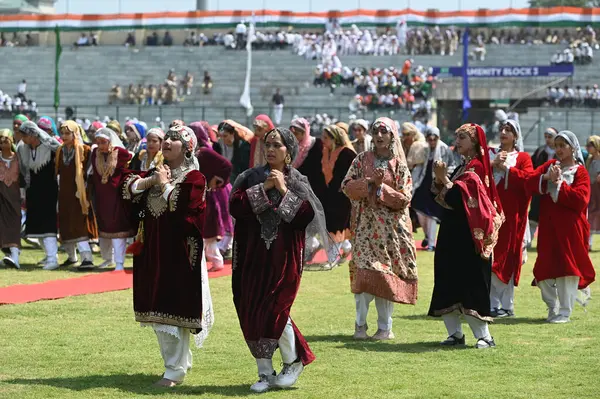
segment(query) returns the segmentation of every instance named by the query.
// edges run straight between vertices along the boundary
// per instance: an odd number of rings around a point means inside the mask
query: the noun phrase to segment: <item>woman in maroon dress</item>
[[[230,204],[231,214],[236,220],[234,238],[232,286],[234,301],[243,334],[249,348],[257,362],[259,379],[250,389],[255,392],[264,392],[271,386],[288,387],[294,384],[305,366],[312,362],[315,358],[304,338],[289,316],[300,284],[306,236],[317,232],[324,243],[329,243],[323,208],[311,189],[307,179],[291,166],[298,152],[298,142],[288,129],[279,128],[271,131],[265,135],[264,142],[266,165],[248,170],[240,175],[234,184]],[[276,376],[271,357],[279,346],[284,365],[280,374]]]
[[[90,181],[93,185],[94,205],[98,227],[98,231],[104,263],[98,267],[103,268],[113,264],[113,249],[116,263],[116,270],[123,270],[124,266],[127,238],[134,236],[134,229],[131,222],[131,205],[121,199],[121,184],[126,172],[126,167],[132,156],[125,148],[115,132],[107,128],[102,128],[96,132],[96,142],[98,147],[93,149],[91,157],[92,173]]]
[[[194,154],[197,139],[190,128],[177,125],[170,128],[163,143],[163,153],[167,166],[161,166],[148,172],[128,176],[123,186],[123,197],[127,200],[133,199],[140,207],[138,215],[140,223],[137,240],[128,250],[134,254],[134,303],[135,319],[144,326],[150,326],[155,330],[166,369],[163,377],[156,385],[164,387],[172,387],[181,383],[192,364],[192,354],[189,348],[190,333],[196,334],[195,343],[200,348],[208,334],[214,320],[206,267],[203,252],[202,231],[204,224],[206,178],[198,171],[198,162]]]

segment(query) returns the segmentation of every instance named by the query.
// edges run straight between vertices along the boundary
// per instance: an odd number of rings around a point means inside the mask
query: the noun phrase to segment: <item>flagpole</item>
[[[62,47],[60,37],[60,30],[57,24],[55,27],[55,79],[54,96],[54,100],[55,116],[58,117],[58,109],[60,106],[59,74],[59,66],[60,58],[62,51]]]

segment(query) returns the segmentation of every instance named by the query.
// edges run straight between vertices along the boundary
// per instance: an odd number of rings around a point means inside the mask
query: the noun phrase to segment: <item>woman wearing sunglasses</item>
[[[373,140],[372,148],[358,155],[352,164],[342,184],[342,189],[352,202],[353,208],[351,227],[354,253],[350,266],[351,291],[355,294],[356,308],[355,339],[368,339],[366,321],[370,303],[374,300],[378,315],[378,330],[371,338],[377,340],[387,340],[395,338],[392,329],[392,315],[394,303],[415,304],[417,297],[417,278],[416,253],[409,213],[409,207],[412,195],[412,187],[411,178],[395,123],[390,118],[378,118],[370,129]]]

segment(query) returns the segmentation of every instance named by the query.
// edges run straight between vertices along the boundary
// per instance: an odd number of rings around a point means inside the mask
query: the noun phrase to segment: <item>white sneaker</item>
[[[548,321],[550,322],[548,323],[557,324],[564,324],[570,322],[570,318],[566,316],[560,315],[557,316],[552,319]]]
[[[271,386],[276,377],[274,375],[270,376],[264,375],[266,374],[263,374],[259,375],[259,380],[250,387],[250,390],[256,393],[262,393],[267,391]]]
[[[97,267],[100,269],[104,269],[112,267],[115,265],[113,261],[111,260],[107,260],[109,261],[105,261]]]
[[[11,267],[18,269],[20,269],[20,265],[19,265],[18,261],[13,260],[11,257],[7,256],[3,259],[4,266]]]
[[[43,270],[55,270],[59,268],[60,266],[56,260],[51,260],[53,261],[48,261],[43,268]]]
[[[546,320],[547,322],[551,322],[552,320],[558,316],[558,313],[556,309],[549,309],[548,311],[548,315]]]
[[[288,388],[294,385],[297,381],[304,368],[304,367],[301,361],[297,361],[290,364],[284,364],[283,368],[279,375],[276,378],[274,385],[280,388]]]

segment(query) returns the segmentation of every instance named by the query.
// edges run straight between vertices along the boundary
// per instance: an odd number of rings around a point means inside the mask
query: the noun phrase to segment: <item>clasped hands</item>
[[[555,184],[557,184],[559,180],[561,180],[562,176],[562,172],[560,166],[554,164],[549,167],[547,171],[543,176],[543,180],[549,181]]]
[[[277,170],[271,170],[269,175],[264,183],[264,190],[267,191],[273,188],[277,189],[283,197],[287,192],[287,187],[285,181],[285,176],[281,171]]]
[[[368,184],[372,184],[374,187],[379,188],[383,184],[384,174],[386,172],[382,169],[376,169],[372,177],[367,177],[366,179]]]

